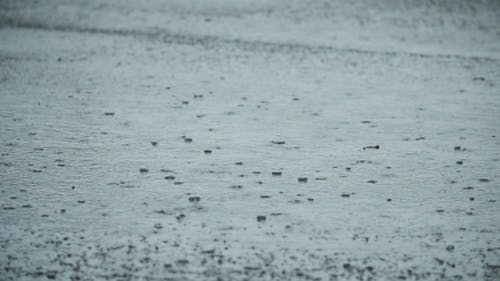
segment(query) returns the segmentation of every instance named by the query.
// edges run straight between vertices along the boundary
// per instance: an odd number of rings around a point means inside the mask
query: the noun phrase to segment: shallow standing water
[[[305,280],[497,280],[500,276],[499,162],[500,156],[500,63],[499,4],[494,2],[445,1],[440,4],[382,1],[378,5],[364,1],[349,4],[332,1],[245,1],[151,1],[146,4],[133,1],[55,1],[42,3],[31,1],[3,1],[0,7],[0,280]]]

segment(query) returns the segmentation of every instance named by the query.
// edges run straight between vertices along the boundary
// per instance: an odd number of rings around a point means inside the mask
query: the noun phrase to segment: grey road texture
[[[432,0],[329,1],[131,0],[86,0],[18,1],[0,0],[0,280],[409,280],[500,280],[500,1]]]

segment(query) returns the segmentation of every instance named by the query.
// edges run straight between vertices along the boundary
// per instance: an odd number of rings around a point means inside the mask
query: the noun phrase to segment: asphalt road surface
[[[500,280],[500,1],[326,1],[132,0],[16,1],[0,0],[0,280],[454,280]]]

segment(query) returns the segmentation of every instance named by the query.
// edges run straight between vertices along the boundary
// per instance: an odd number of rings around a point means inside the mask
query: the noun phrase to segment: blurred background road
[[[142,1],[94,0],[0,1],[0,280],[496,280],[500,279],[500,139],[500,1],[297,1],[161,0]]]

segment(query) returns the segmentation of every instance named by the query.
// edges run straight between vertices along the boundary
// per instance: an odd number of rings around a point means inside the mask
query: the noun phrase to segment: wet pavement
[[[148,1],[55,1],[1,1],[0,11],[0,280],[493,280],[500,278],[500,85],[500,5],[495,1],[443,1],[439,3],[407,1],[272,1]]]

